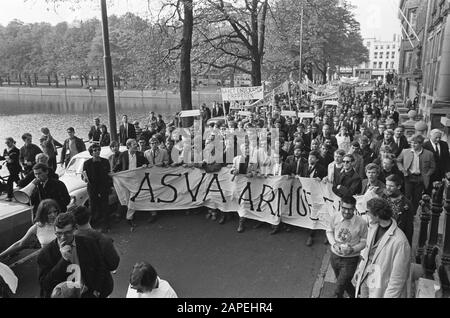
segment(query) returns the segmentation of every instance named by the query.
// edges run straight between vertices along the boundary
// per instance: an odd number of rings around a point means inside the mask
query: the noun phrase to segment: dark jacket
[[[374,192],[378,195],[382,195],[384,191],[385,187],[385,183],[381,182],[378,178],[373,186],[378,187],[378,189]],[[362,195],[365,195],[369,189],[369,183],[368,179],[364,179],[362,182],[362,188],[360,193],[358,194]]]
[[[87,292],[82,296],[87,297],[93,297],[93,292],[96,291],[100,292],[100,297],[105,298],[113,291],[113,284],[109,285],[105,283],[108,279],[109,273],[104,263],[99,245],[94,239],[75,235],[77,254],[79,259],[82,279],[84,284],[88,288]],[[67,273],[67,268],[71,263],[62,258],[57,240],[56,239],[41,250],[37,259],[39,271],[40,295],[43,298],[49,298],[55,286],[64,281],[66,281],[70,273]]]
[[[108,133],[104,133],[106,134],[101,134],[100,137],[100,141],[99,143],[101,147],[108,146],[109,146],[111,142],[110,138],[110,134]]]
[[[37,145],[31,143],[30,145],[25,145],[20,148],[20,152],[19,159],[20,163],[25,167],[25,170],[32,170],[32,168],[36,162],[35,156],[43,152],[42,151]],[[32,164],[31,165],[27,165],[26,166],[25,161],[31,162]]]
[[[307,172],[308,168],[308,162],[301,157],[300,158],[300,165],[297,172],[297,159],[293,156],[289,156],[283,164],[282,167],[282,175],[293,175],[291,174],[297,175],[301,177],[306,177]]]
[[[136,139],[136,134],[135,129],[133,124],[128,123],[128,134],[123,124],[124,123],[122,123],[119,128],[119,141],[121,145],[126,145],[127,140],[130,139]]]
[[[71,156],[67,154],[67,150],[71,149],[70,148],[69,144],[70,140],[69,138],[65,140],[61,153],[60,162],[67,166],[71,158]],[[79,153],[85,151],[86,151],[86,147],[82,139],[79,138],[75,136],[74,138],[75,140],[75,145],[78,152]]]
[[[396,144],[398,149],[397,150],[395,153],[395,156],[398,157],[403,150],[406,149],[410,148],[410,144],[409,144],[407,139],[403,134],[400,138],[399,143],[396,143],[394,138],[394,143]]]
[[[118,161],[116,165],[113,170],[113,172],[117,172],[129,170],[129,164],[128,151],[127,151],[120,153]],[[143,153],[139,152],[136,152],[136,166],[139,167],[149,164]]]
[[[314,166],[312,171],[310,171],[309,167],[307,164],[306,171],[306,178],[317,178],[322,179],[326,177],[327,175],[327,170],[325,167],[318,163],[317,162],[315,166]]]
[[[352,196],[357,194],[361,192],[362,182],[361,178],[357,172],[353,169],[347,173],[343,170],[338,174],[333,183],[333,192],[341,198],[348,195]],[[338,185],[340,187],[338,190]]]
[[[45,185],[39,184],[34,190],[31,195],[31,203],[33,206],[34,215],[40,202],[45,199],[51,199],[55,200],[58,204],[62,212],[67,212],[67,206],[70,202],[71,199],[65,184],[61,181],[49,178]]]
[[[6,163],[6,166],[10,175],[10,177],[16,179],[14,181],[18,180],[18,174],[20,173],[21,169],[20,163],[19,160],[20,152],[18,148],[14,146],[13,147],[9,152],[6,148],[4,151],[3,156],[0,156],[0,160],[5,160],[5,156],[9,156],[9,159],[13,161],[9,163]]]
[[[105,235],[100,232],[93,229],[86,230],[77,230],[75,234],[81,236],[87,237],[93,239],[97,241],[101,250],[105,265],[108,271],[113,271],[117,269],[120,261],[120,257],[115,248],[113,243],[113,239]]]
[[[101,130],[99,125],[99,127],[93,126],[91,126],[91,128],[88,134],[88,139],[94,141],[100,141]]]
[[[17,184],[19,188],[23,188],[30,184],[36,178],[32,169],[28,174],[26,174],[24,178],[20,179],[17,183]],[[53,169],[49,167],[48,173],[48,177],[51,179],[59,180],[59,175],[55,173]]]
[[[104,158],[100,158],[100,161],[98,165],[95,164],[92,157],[84,162],[83,167],[83,171],[86,171],[89,181],[87,187],[89,192],[100,193],[109,193],[112,186],[112,180],[109,174],[111,170],[110,164],[108,160]],[[101,171],[96,171],[97,168]]]
[[[436,181],[440,181],[445,177],[446,172],[450,172],[450,158],[449,147],[447,143],[443,141],[439,142],[440,147],[440,151],[439,155],[434,149],[433,144],[432,146],[431,141],[428,141],[423,144],[424,149],[428,150],[432,152],[435,160],[436,165],[436,169],[431,178],[432,182]]]

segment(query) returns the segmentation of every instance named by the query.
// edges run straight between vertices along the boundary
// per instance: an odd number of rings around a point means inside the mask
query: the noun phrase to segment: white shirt
[[[409,169],[412,175],[413,174],[419,174],[421,173],[420,168],[420,156],[423,152],[423,148],[420,152],[416,153],[412,148],[411,151],[412,152],[414,157],[410,168]]]
[[[130,152],[128,152],[129,162],[129,168],[128,170],[136,169],[137,167],[137,163],[136,152],[133,156]]]
[[[127,292],[126,297],[127,298],[178,298],[177,294],[175,292],[168,282],[164,280],[163,280],[158,277],[158,288],[154,288],[151,292],[142,293],[138,293],[136,290],[131,288],[130,284]]]

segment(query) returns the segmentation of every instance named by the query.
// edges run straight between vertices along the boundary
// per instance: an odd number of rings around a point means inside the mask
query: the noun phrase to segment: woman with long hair
[[[34,220],[34,224],[30,227],[26,234],[18,241],[13,244],[0,254],[0,259],[4,258],[27,247],[29,243],[33,242],[33,239],[37,239],[39,242],[42,248],[49,244],[56,238],[54,232],[54,227],[53,225],[57,215],[60,213],[60,208],[57,202],[52,199],[48,199],[41,201],[37,209],[36,216]]]

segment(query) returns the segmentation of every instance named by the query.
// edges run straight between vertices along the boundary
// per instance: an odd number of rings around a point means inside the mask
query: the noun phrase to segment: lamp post
[[[300,35],[299,54],[299,81],[301,84],[302,80],[302,71],[303,65],[302,60],[303,40],[303,27],[304,9],[304,5],[303,0],[302,0],[300,6]]]
[[[101,0],[102,25],[103,35],[104,61],[105,79],[105,83],[107,94],[107,98],[108,114],[110,127],[111,141],[118,141],[117,134],[116,116],[115,107],[114,95],[113,80],[112,65],[110,51],[109,39],[108,20],[107,11],[106,0]]]
[[[299,54],[299,91],[300,95],[299,102],[299,111],[302,107],[302,94],[303,94],[301,86],[302,80],[302,71],[303,65],[302,61],[303,41],[303,28],[304,8],[304,4],[303,0],[301,0],[300,7],[300,33]]]

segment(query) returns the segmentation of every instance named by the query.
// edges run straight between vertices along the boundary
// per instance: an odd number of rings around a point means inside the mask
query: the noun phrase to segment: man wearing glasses
[[[94,144],[89,147],[89,152],[92,157],[84,162],[82,178],[87,184],[87,188],[89,197],[89,202],[92,214],[92,224],[95,228],[101,226],[102,232],[107,232],[109,228],[109,195],[111,191],[112,184],[112,180],[109,174],[111,169],[109,161],[107,159],[100,157],[101,148],[98,144]]]
[[[54,224],[56,239],[41,250],[37,259],[39,270],[40,296],[43,298],[49,298],[54,288],[62,282],[67,281],[83,290],[82,295],[83,298],[105,298],[112,292],[113,288],[112,284],[107,284],[107,276],[109,273],[104,263],[100,249],[96,241],[90,238],[74,235],[76,224],[74,216],[70,213],[63,213],[57,216]]]
[[[333,192],[340,197],[348,196],[352,196],[357,194],[361,191],[362,185],[361,177],[358,174],[354,169],[353,165],[355,160],[353,155],[347,154],[343,160],[343,168],[340,172],[335,179],[333,185]]]
[[[343,298],[345,290],[350,298],[354,298],[355,293],[355,289],[351,282],[358,265],[359,259],[359,253],[365,248],[368,229],[366,222],[359,216],[355,214],[356,199],[351,196],[347,196],[342,199],[341,214],[334,214],[330,221],[326,234],[331,246],[331,264],[337,280],[335,294],[335,298]]]

